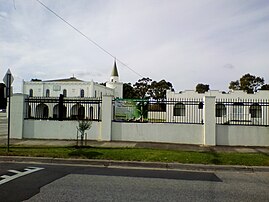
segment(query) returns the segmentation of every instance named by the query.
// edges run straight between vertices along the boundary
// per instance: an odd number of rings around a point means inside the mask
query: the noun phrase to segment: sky
[[[199,83],[208,84],[211,90],[228,91],[230,81],[238,80],[243,75],[247,73],[265,78],[265,83],[269,83],[269,0],[263,0],[135,0],[43,0],[39,0],[108,52],[108,54],[92,43],[46,9],[36,0],[0,0],[0,78],[3,78],[9,67],[15,79],[13,84],[15,92],[20,92],[22,80],[29,81],[33,78],[45,80],[74,77],[87,81],[105,82],[109,80],[113,65],[114,57],[127,65],[117,62],[121,82],[134,83],[143,76],[158,81],[164,79],[172,83],[176,92],[186,90],[195,90],[195,86]]]

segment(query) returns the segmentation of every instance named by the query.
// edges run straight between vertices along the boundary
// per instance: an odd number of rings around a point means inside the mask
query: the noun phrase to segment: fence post
[[[101,115],[102,119],[101,128],[101,140],[107,141],[111,141],[112,123],[112,114],[112,100],[113,96],[105,95],[102,98],[102,111]]]
[[[216,144],[216,124],[215,111],[215,107],[216,97],[214,96],[205,96],[204,99],[204,111],[203,115],[204,123],[204,145],[215,146]]]
[[[23,138],[24,120],[26,113],[26,108],[25,99],[27,96],[28,95],[20,94],[13,94],[11,101],[10,114],[10,137],[12,138],[21,139]]]
[[[64,98],[63,94],[60,94],[59,101],[59,109],[58,107],[59,111],[58,113],[59,115],[59,121],[63,121],[63,96]]]

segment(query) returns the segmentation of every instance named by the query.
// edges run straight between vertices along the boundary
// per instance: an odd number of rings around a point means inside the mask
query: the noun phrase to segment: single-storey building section
[[[188,90],[177,93],[171,91],[167,91],[166,98],[167,96],[167,112],[172,112],[167,114],[167,119],[173,121],[177,120],[181,120],[181,122],[187,122],[196,123],[203,122],[202,118],[203,102],[204,97],[215,97],[215,115],[217,124],[229,124],[252,125],[269,125],[269,90],[262,90],[257,92],[253,94],[249,94],[243,91],[235,90],[237,91],[231,91],[227,93],[215,90],[211,90],[207,92],[203,93],[198,93],[192,90]],[[173,103],[173,105],[169,105],[169,101]]]

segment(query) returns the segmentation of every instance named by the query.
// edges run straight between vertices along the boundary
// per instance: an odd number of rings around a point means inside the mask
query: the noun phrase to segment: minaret
[[[111,83],[119,82],[119,76],[116,63],[116,59],[114,62],[114,64],[111,75],[110,80]]]
[[[114,97],[118,98],[122,98],[123,96],[123,83],[119,81],[119,76],[116,63],[116,61],[115,59],[112,71],[109,82],[106,83],[106,87],[110,88],[114,90]]]

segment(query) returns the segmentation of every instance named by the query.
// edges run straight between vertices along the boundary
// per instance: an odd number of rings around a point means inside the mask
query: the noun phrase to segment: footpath
[[[8,156],[0,156],[0,162],[20,162],[43,163],[53,163],[58,164],[79,165],[95,166],[116,167],[132,167],[164,169],[196,170],[205,171],[238,171],[261,172],[269,172],[269,167],[265,166],[248,166],[226,165],[213,165],[191,164],[172,163],[150,162],[119,161],[105,160],[83,159],[70,159],[30,157]],[[87,141],[85,145],[94,147],[117,148],[149,148],[164,149],[184,151],[194,151],[223,152],[253,153],[262,153],[269,156],[269,147],[259,147],[225,146],[209,146],[191,145],[179,144],[161,143],[139,142],[123,142],[113,141],[111,142]],[[10,139],[10,146],[63,146],[61,147],[69,146],[73,146],[77,145],[77,141],[71,140],[45,140],[23,139],[24,140],[16,139]],[[6,146],[7,142],[6,138],[0,138],[0,147]]]

